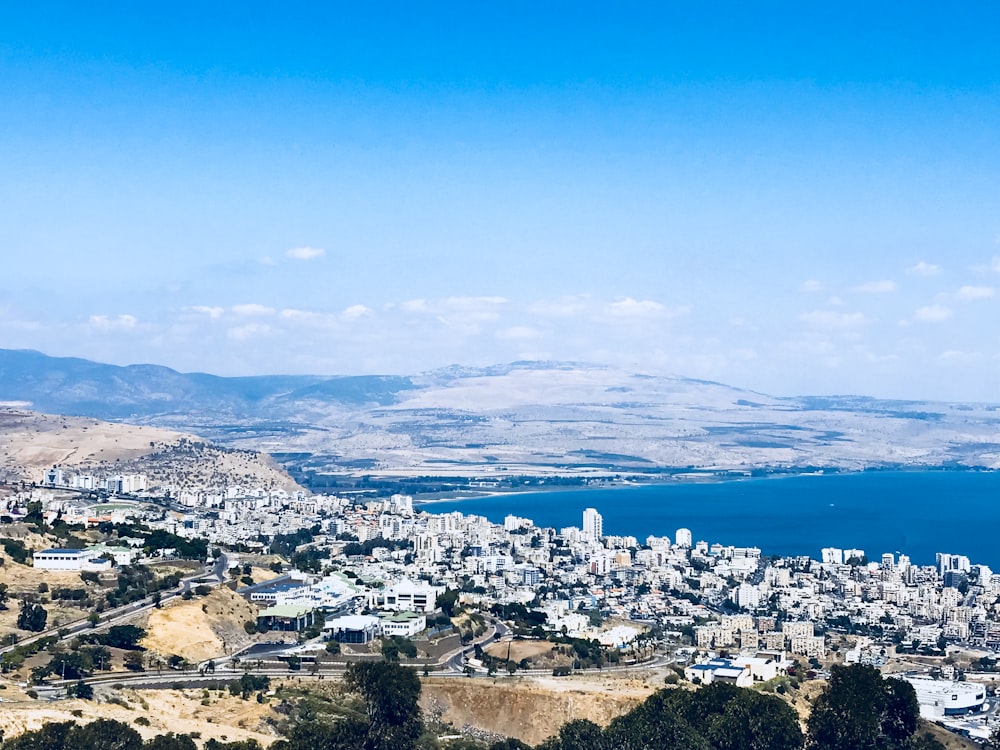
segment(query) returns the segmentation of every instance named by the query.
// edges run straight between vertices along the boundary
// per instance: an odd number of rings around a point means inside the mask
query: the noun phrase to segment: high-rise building
[[[600,540],[603,536],[603,518],[599,512],[593,508],[586,508],[583,513],[583,518],[582,529],[585,537],[592,540]]]
[[[675,534],[675,544],[680,547],[691,548],[693,545],[693,540],[692,533],[689,529],[683,528],[678,528]]]

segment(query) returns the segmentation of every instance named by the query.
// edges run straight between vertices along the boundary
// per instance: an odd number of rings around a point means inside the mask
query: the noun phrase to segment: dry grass
[[[208,705],[203,705],[203,690],[123,690],[115,693],[126,705],[90,701],[70,700],[54,703],[31,701],[4,702],[0,717],[0,730],[8,737],[39,728],[45,723],[63,721],[87,722],[99,718],[115,719],[129,724],[146,738],[169,732],[182,733],[199,733],[203,739],[213,738],[222,741],[256,739],[265,747],[277,738],[268,731],[263,719],[274,714],[270,706],[209,691]],[[149,720],[149,726],[141,726],[134,723],[140,715]],[[74,712],[81,712],[81,717],[74,716]]]
[[[146,625],[147,635],[141,644],[146,648],[164,656],[175,654],[194,662],[202,661],[223,656],[250,642],[250,638],[243,629],[243,623],[256,617],[256,608],[225,587],[219,587],[206,597],[173,603],[163,608],[150,612]]]

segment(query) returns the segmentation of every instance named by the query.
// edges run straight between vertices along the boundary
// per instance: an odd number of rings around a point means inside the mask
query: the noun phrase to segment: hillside
[[[216,446],[192,435],[149,426],[104,422],[99,419],[42,414],[21,409],[0,406],[0,482],[41,482],[46,471],[54,466],[100,477],[139,472],[148,476],[150,489],[166,486],[196,489],[211,487],[245,485],[292,490],[297,486],[268,456],[249,451]]]
[[[390,475],[502,475],[540,473],[653,473],[665,467],[733,470],[934,466],[1000,468],[1000,410],[994,405],[881,400],[857,396],[775,397],[711,382],[576,363],[522,362],[486,368],[452,367],[408,377],[384,376],[333,377],[287,376],[224,378],[201,374],[183,374],[157,366],[118,367],[27,352],[0,350],[0,399],[27,402],[34,408],[184,431],[232,447],[279,454],[298,469]]]

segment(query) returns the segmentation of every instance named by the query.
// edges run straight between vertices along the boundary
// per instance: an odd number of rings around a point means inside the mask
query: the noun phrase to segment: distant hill
[[[221,377],[202,373],[180,373],[169,368],[155,365],[114,366],[76,358],[51,357],[34,350],[0,350],[0,396],[3,400],[29,402],[33,408],[44,412],[112,419],[202,411],[248,417],[258,416],[272,405],[281,401],[318,400],[349,404],[391,403],[396,392],[409,387],[409,379],[373,376],[323,378],[310,376]]]
[[[23,409],[0,406],[0,483],[11,483],[21,481],[42,482],[48,469],[57,466],[72,473],[93,474],[99,479],[117,475],[137,473],[146,475],[149,489],[155,491],[166,487],[196,491],[208,488],[237,487],[295,490],[299,487],[268,455],[220,447],[194,436],[154,427],[108,422],[88,417],[43,414]]]
[[[315,470],[407,475],[416,474],[498,476],[523,473],[652,473],[667,467],[732,470],[935,466],[1000,468],[1000,409],[993,405],[881,400],[858,396],[775,397],[712,382],[675,376],[633,373],[619,368],[568,362],[518,362],[482,368],[455,366],[411,376],[269,376],[229,378],[197,373],[186,374],[154,365],[113,366],[80,359],[50,357],[38,352],[0,350],[0,401],[28,402],[35,410],[164,427],[193,433],[231,446],[297,456],[295,460]]]

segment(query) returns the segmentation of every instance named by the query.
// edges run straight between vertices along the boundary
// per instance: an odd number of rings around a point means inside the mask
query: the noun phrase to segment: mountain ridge
[[[864,396],[774,396],[707,380],[632,372],[612,366],[572,362],[516,362],[485,367],[452,366],[414,375],[309,376],[291,375],[231,377],[179,372],[157,365],[115,366],[74,358],[54,358],[35,351],[0,350],[0,401],[28,401],[35,410],[162,427],[192,433],[236,448],[310,455],[311,466],[318,471],[353,471],[357,466],[387,474],[443,473],[646,472],[651,467],[688,467],[742,471],[762,468],[827,467],[850,470],[875,466],[956,466],[1000,469],[1000,409],[994,405],[884,399]]]

